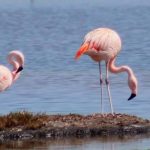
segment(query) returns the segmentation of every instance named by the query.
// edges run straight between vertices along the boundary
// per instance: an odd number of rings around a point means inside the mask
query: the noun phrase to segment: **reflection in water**
[[[61,149],[70,150],[78,150],[80,149],[85,150],[83,149],[90,150],[114,150],[119,150],[134,149],[138,150],[145,149],[150,147],[149,137],[150,137],[149,135],[141,136],[135,136],[134,138],[130,136],[118,137],[107,137],[99,138],[101,137],[89,138],[67,138],[53,139],[33,140],[12,141],[8,141],[0,144],[0,149],[4,150],[7,149],[11,149],[16,150],[20,149],[29,150],[33,149],[52,150],[63,150]]]
[[[7,141],[3,143],[0,144],[0,150],[3,149],[1,150],[6,149],[14,149],[12,150],[20,149],[24,149],[28,150],[36,148],[41,149],[42,149],[42,148],[46,150],[47,148],[47,150],[49,149],[48,147],[50,143],[51,142],[49,142],[45,140],[24,140],[20,141]]]
[[[114,143],[110,143],[108,146],[106,142],[105,144],[104,142],[102,150],[116,150],[114,148],[115,144]]]

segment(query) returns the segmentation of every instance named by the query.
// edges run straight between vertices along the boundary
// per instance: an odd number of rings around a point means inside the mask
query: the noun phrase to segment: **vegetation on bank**
[[[100,127],[117,126],[121,126],[138,125],[145,125],[150,123],[150,121],[149,120],[140,118],[140,117],[128,115],[126,114],[115,114],[114,116],[111,114],[107,114],[101,115],[103,114],[99,114],[85,115],[87,116],[77,114],[59,115],[61,114],[55,115],[48,115],[44,113],[37,113],[35,114],[30,112],[24,111],[22,112],[12,112],[6,115],[2,116],[0,116],[0,130],[3,130],[11,128],[18,127],[25,129],[33,129],[33,130],[41,128],[46,126],[49,127],[66,127],[70,126],[87,127]]]
[[[12,112],[6,115],[2,116],[0,116],[0,130],[3,130],[11,128],[18,127],[25,129],[38,129],[44,126],[44,122],[48,121],[48,115],[44,114],[39,114],[41,113],[34,114],[30,112],[24,111],[22,112]]]
[[[85,115],[73,114],[61,115],[59,114],[55,115],[51,115],[39,113],[34,114],[34,113],[33,113],[25,111],[21,112],[12,112],[7,115],[1,116],[0,117],[0,140],[5,140],[12,139],[10,140],[19,139],[24,139],[45,138],[66,137],[70,137],[70,136],[74,137],[89,136],[107,136],[118,135],[116,136],[130,135],[145,134],[150,133],[150,120],[140,118],[140,117],[124,114],[114,114],[116,115],[108,114],[97,114]]]

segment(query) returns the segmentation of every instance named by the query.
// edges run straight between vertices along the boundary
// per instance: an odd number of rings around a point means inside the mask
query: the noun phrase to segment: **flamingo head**
[[[23,53],[17,50],[15,50],[11,51],[8,55],[8,62],[13,65],[13,71],[12,72],[14,82],[19,77],[22,70],[23,70],[24,62],[24,57]]]
[[[75,59],[79,59],[89,48],[89,43],[84,43],[79,49],[76,53],[75,58]]]
[[[16,72],[17,73],[21,72],[23,70],[23,66],[19,66],[19,67]]]
[[[128,83],[128,85],[131,91],[131,94],[129,98],[127,99],[129,100],[133,99],[135,96],[136,98],[137,92],[138,83],[136,77],[134,75],[130,75],[132,76],[129,76]]]

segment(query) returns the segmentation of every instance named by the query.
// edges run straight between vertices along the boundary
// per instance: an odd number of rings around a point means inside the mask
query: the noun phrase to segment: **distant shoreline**
[[[100,136],[115,136],[113,135],[120,136],[128,135],[149,134],[150,132],[150,120],[141,118],[136,116],[133,116],[125,114],[115,114],[114,116],[111,114],[104,114],[106,115],[98,114],[93,114],[84,116],[82,115],[77,114],[59,115],[35,114],[28,112],[15,112],[4,116],[0,116],[0,140],[4,141],[5,140],[31,139],[38,138],[49,138],[72,137],[84,137],[89,136],[87,137]]]

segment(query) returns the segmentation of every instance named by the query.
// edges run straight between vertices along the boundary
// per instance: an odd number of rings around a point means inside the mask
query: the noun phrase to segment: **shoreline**
[[[4,116],[0,116],[0,141],[11,140],[34,139],[54,138],[71,137],[91,137],[100,136],[98,137],[105,136],[121,136],[130,135],[132,136],[142,134],[149,134],[150,132],[150,120],[141,118],[136,116],[124,114],[115,114],[114,116],[111,114],[104,114],[106,115],[99,114],[83,115],[77,114],[59,115],[35,114],[28,112],[15,112]]]

